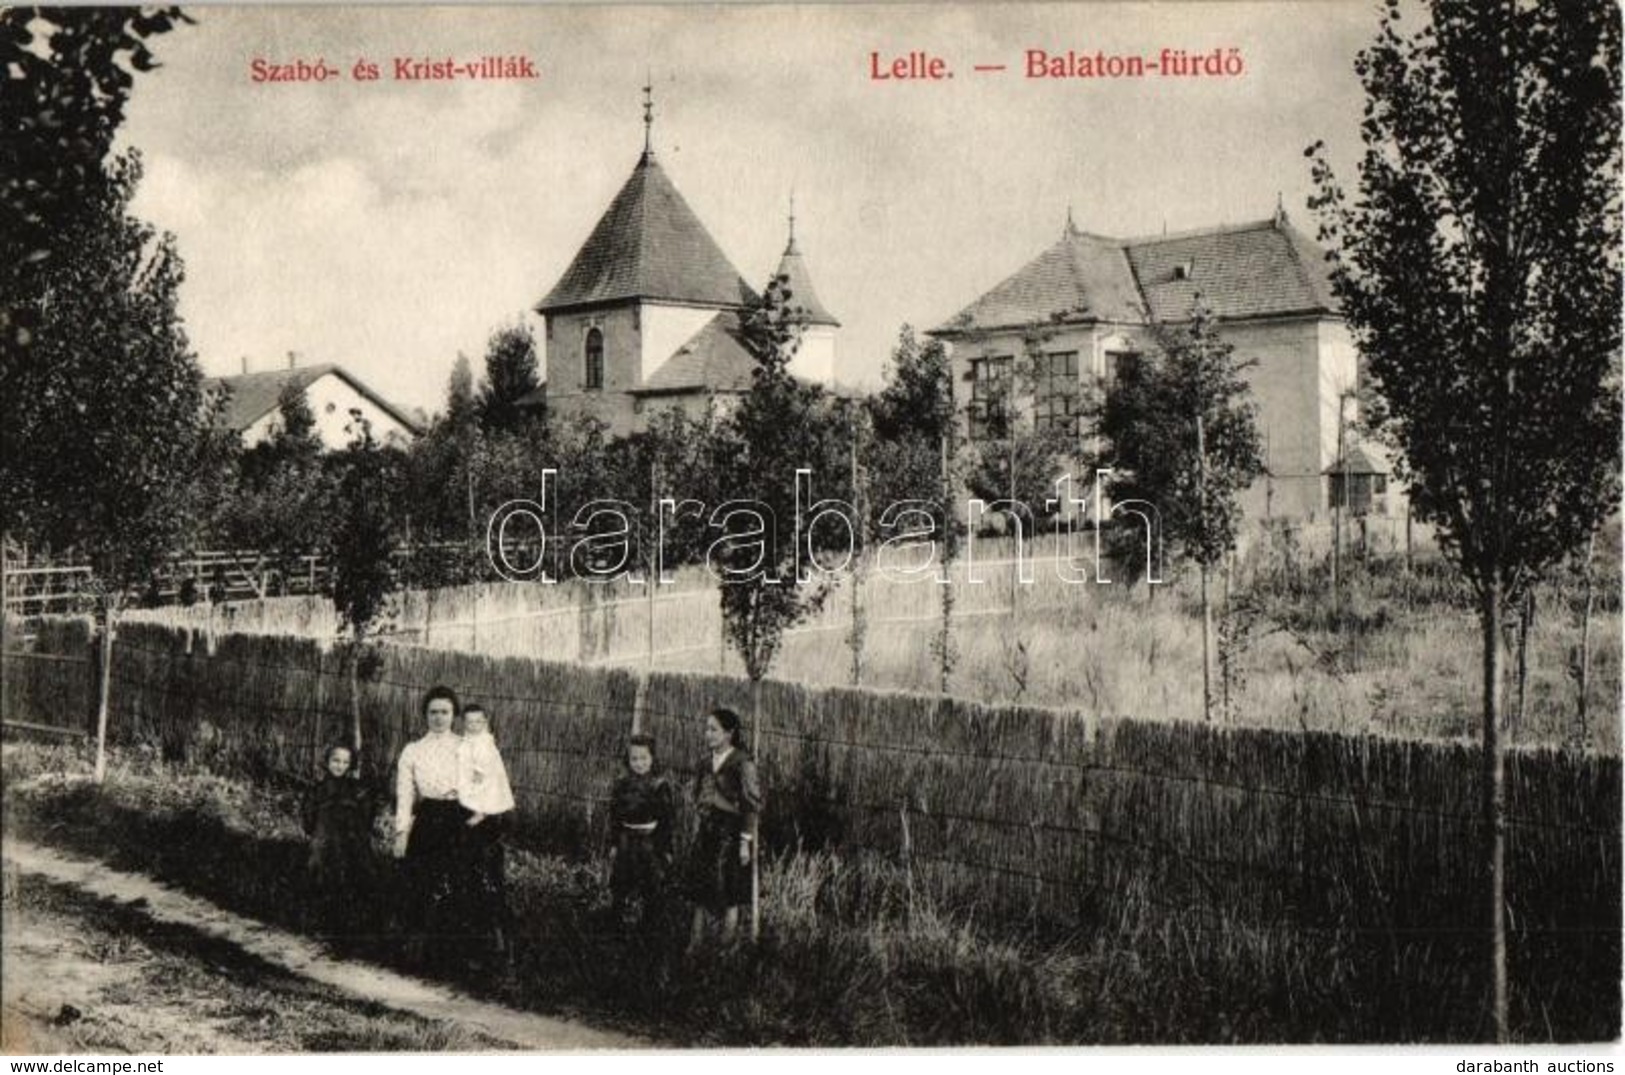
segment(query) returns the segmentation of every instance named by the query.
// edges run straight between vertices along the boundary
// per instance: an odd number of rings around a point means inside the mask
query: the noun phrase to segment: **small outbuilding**
[[[341,450],[351,442],[352,410],[360,413],[370,424],[373,437],[380,443],[406,446],[424,431],[422,423],[403,409],[392,404],[342,367],[333,362],[210,379],[205,389],[212,394],[227,393],[225,424],[240,434],[244,448],[252,447],[271,436],[281,424],[279,401],[285,387],[292,383],[303,390],[315,421],[315,432],[327,450]]]
[[[1403,514],[1403,505],[1391,482],[1393,467],[1388,455],[1379,446],[1371,444],[1353,444],[1347,448],[1343,455],[1326,468],[1329,508],[1343,510],[1355,517]]]

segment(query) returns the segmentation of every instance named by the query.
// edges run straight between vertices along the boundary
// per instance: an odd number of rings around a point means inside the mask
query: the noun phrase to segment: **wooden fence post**
[[[1104,877],[1105,857],[1103,850],[1103,827],[1101,823],[1097,777],[1102,770],[1099,764],[1100,740],[1099,717],[1090,711],[1084,718],[1084,732],[1078,779],[1080,783],[1079,808],[1081,815],[1080,827],[1083,833],[1081,867],[1085,885],[1095,887],[1100,885]]]
[[[353,638],[351,642],[348,665],[348,677],[351,723],[351,744],[356,764],[356,769],[359,774],[361,753],[363,746],[360,694],[359,662],[361,657],[361,639]]]
[[[1033,894],[1030,914],[1032,934],[1036,941],[1038,935],[1043,892],[1042,845],[1039,826],[1036,821],[1029,821],[1028,825],[1032,851],[1033,875]]]
[[[94,771],[94,782],[99,785],[105,782],[106,768],[106,745],[110,700],[110,688],[114,635],[114,612],[110,596],[104,609],[100,646],[100,672],[97,696],[96,727],[96,753]]]
[[[913,852],[911,834],[908,818],[908,800],[904,798],[899,812],[901,821],[902,841],[902,859],[907,897],[906,920],[912,925],[915,907],[915,890],[912,866]]]
[[[652,569],[646,585],[646,607],[647,613],[646,636],[646,666],[649,673],[653,672],[656,659],[656,600],[655,581]]]
[[[8,685],[11,679],[11,674],[4,662],[8,632],[9,606],[7,602],[9,595],[9,577],[7,569],[9,562],[9,535],[0,531],[0,718],[10,716]]]
[[[761,925],[760,864],[762,851],[760,837],[760,817],[759,812],[752,817],[750,837],[751,853],[751,940],[754,945],[759,942]],[[760,767],[760,727],[762,719],[761,690],[761,679],[753,678],[750,682],[750,700],[752,719],[752,736],[751,753],[756,764]]]

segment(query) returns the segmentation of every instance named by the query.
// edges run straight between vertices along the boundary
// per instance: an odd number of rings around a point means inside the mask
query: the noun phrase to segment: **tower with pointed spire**
[[[791,306],[797,310],[796,320],[799,326],[799,345],[789,367],[792,374],[807,380],[825,384],[833,383],[836,369],[836,334],[841,324],[829,311],[816,292],[806,261],[798,246],[795,231],[796,220],[794,195],[792,191],[788,219],[788,240],[775,274],[785,280]]]
[[[534,309],[546,320],[546,403],[551,416],[591,414],[606,422],[616,436],[637,432],[660,409],[678,408],[698,417],[750,390],[755,363],[740,336],[740,313],[758,299],[660,165],[653,140],[654,104],[651,79],[643,86],[643,150],[633,170],[556,283]],[[803,308],[802,344],[790,368],[798,376],[829,383],[835,371],[834,333],[839,324],[819,300],[795,241],[792,207],[791,235],[778,271],[789,278],[793,304]]]

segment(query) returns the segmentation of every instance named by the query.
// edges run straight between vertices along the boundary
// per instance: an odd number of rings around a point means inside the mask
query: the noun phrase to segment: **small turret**
[[[787,278],[787,286],[790,292],[790,305],[801,308],[800,322],[807,325],[824,325],[832,328],[839,327],[840,323],[823,304],[813,286],[809,270],[796,242],[794,197],[792,193],[788,221],[788,241],[777,270],[777,275]]]
[[[795,232],[795,205],[792,193],[788,223],[788,240],[776,274],[784,278],[789,292],[789,305],[798,310],[795,319],[798,325],[798,344],[789,368],[793,374],[806,380],[827,385],[834,384],[836,365],[836,332],[840,324],[823,303],[816,292],[804,258],[797,244]]]

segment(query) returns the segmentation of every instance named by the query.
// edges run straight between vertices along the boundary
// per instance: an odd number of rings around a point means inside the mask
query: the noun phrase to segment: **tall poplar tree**
[[[178,10],[10,8],[0,14],[0,94],[0,284],[0,333],[6,358],[0,365],[0,530],[61,551],[73,546],[90,555],[110,587],[140,575],[188,519],[172,503],[197,461],[208,431],[199,369],[182,332],[175,304],[184,270],[172,240],[130,215],[129,206],[142,171],[137,154],[114,156],[110,150],[136,75],[157,65],[145,42],[184,20]]]
[[[114,620],[126,592],[151,573],[203,519],[200,501],[215,481],[228,451],[175,309],[183,268],[171,239],[130,215],[129,206],[142,171],[137,153],[114,156],[111,148],[137,75],[157,66],[147,42],[185,20],[177,9],[9,8],[0,12],[0,129],[0,312],[0,532],[61,552],[71,550],[91,562],[100,596],[102,686],[98,704],[97,779],[103,775]]]
[[[1433,0],[1413,28],[1395,0],[1387,0],[1375,42],[1359,54],[1355,67],[1367,95],[1356,196],[1342,191],[1319,144],[1310,147],[1323,240],[1334,252],[1334,284],[1378,397],[1384,428],[1399,450],[1415,516],[1434,524],[1446,553],[1476,593],[1482,641],[1482,806],[1486,882],[1483,911],[1495,1038],[1510,1038],[1506,945],[1505,800],[1501,700],[1503,619],[1535,584],[1583,545],[1618,502],[1620,457],[1620,11],[1616,5],[1575,0],[1537,4]]]
[[[795,585],[795,473],[798,468],[812,468],[815,483],[822,488],[843,473],[840,428],[832,419],[820,388],[792,377],[787,367],[796,350],[796,311],[782,276],[770,282],[759,303],[742,318],[742,339],[757,362],[752,384],[724,431],[735,440],[733,474],[722,476],[728,493],[764,507],[770,525],[760,544],[760,571],[736,570],[758,560],[754,541],[731,546],[722,560],[733,570],[720,588],[727,633],[753,682],[764,677],[778,655],[784,630],[816,611],[825,593],[818,587]]]
[[[792,377],[788,367],[798,344],[799,309],[793,305],[785,276],[771,279],[758,303],[741,316],[741,339],[756,361],[752,386],[729,421],[720,443],[728,444],[732,466],[719,477],[727,492],[738,499],[752,501],[765,520],[765,532],[756,539],[724,542],[719,559],[726,572],[719,587],[725,634],[742,659],[751,684],[753,750],[757,744],[761,719],[758,687],[778,656],[786,630],[817,610],[828,593],[826,586],[798,584],[796,544],[806,539],[796,529],[795,473],[798,468],[812,468],[814,483],[826,483],[845,470],[835,462],[844,458],[841,426],[832,419],[820,388]],[[759,936],[759,846],[753,845],[752,937]]]

